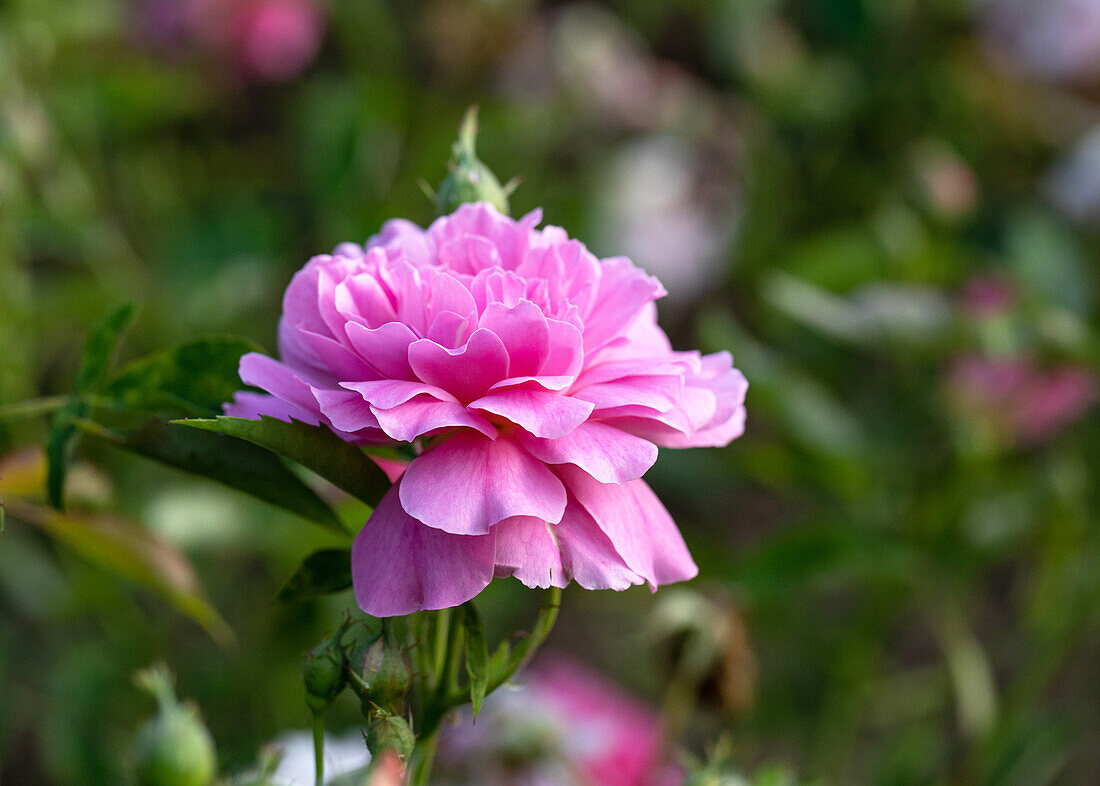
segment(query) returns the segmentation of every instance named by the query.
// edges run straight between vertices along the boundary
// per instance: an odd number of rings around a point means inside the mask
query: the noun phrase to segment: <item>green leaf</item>
[[[268,449],[294,461],[316,473],[339,488],[375,507],[391,486],[386,474],[358,448],[342,440],[327,428],[298,422],[287,422],[267,417],[257,420],[229,417],[219,417],[215,419],[198,419],[175,421],[180,424],[242,439]]]
[[[96,423],[83,420],[77,423],[83,432],[176,468],[207,477],[289,511],[346,537],[348,533],[329,506],[295,475],[271,452],[247,442],[218,434],[185,428],[154,420],[125,433],[110,430]]]
[[[38,527],[84,559],[149,590],[204,628],[213,639],[224,646],[233,643],[233,631],[202,593],[189,562],[181,552],[134,523],[111,517],[66,515],[37,506],[13,503],[13,514],[21,520]]]
[[[86,401],[78,398],[67,402],[54,413],[46,441],[46,451],[48,464],[47,481],[47,499],[50,505],[59,510],[64,507],[64,485],[68,467],[75,449],[78,434],[74,422],[88,416],[89,406]],[[122,333],[133,317],[134,308],[130,303],[111,312],[99,321],[90,334],[81,357],[76,386],[78,393],[90,393],[101,383],[109,368],[111,359]]]
[[[57,411],[52,419],[46,442],[46,455],[48,464],[47,475],[47,502],[56,509],[61,510],[64,505],[64,485],[68,467],[75,449],[77,433],[75,422],[88,415],[88,404],[81,399],[71,401]]]
[[[105,377],[121,336],[132,320],[135,312],[134,304],[126,304],[111,312],[101,319],[93,329],[87,341],[81,360],[77,378],[76,390],[81,393],[93,391]]]
[[[309,555],[295,573],[280,590],[277,597],[281,601],[303,600],[342,591],[352,586],[351,561],[350,549],[324,549]]]
[[[245,339],[226,337],[208,337],[194,340],[154,354],[130,364],[106,387],[105,396],[128,409],[182,416],[206,416],[220,414],[224,403],[230,400],[235,392],[245,387],[238,376],[239,359],[243,355],[259,348]]]
[[[478,714],[488,690],[490,672],[488,647],[482,622],[473,602],[467,602],[462,605],[463,621],[465,629],[465,661],[467,673],[469,677],[470,698],[475,718]]]

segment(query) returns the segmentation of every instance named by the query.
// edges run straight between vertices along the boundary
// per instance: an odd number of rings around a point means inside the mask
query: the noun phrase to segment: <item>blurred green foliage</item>
[[[1064,211],[1049,174],[1100,119],[1096,73],[1050,78],[997,37],[993,4],[948,0],[689,0],[587,4],[459,0],[326,2],[320,51],[299,72],[271,82],[247,74],[224,44],[158,17],[173,5],[147,0],[11,0],[0,7],[0,406],[75,390],[82,339],[101,316],[125,301],[141,304],[121,359],[129,360],[201,335],[234,333],[273,348],[282,287],[309,256],[368,236],[392,215],[427,223],[434,211],[416,183],[441,181],[456,126],[469,104],[481,105],[480,156],[504,179],[522,177],[511,201],[516,215],[535,207],[604,254],[630,252],[669,286],[661,317],[677,345],[730,350],[750,381],[748,434],[723,451],[665,452],[649,479],[673,512],[702,570],[697,584],[741,622],[746,636],[722,641],[725,670],[756,676],[739,701],[701,674],[683,743],[698,755],[724,731],[734,759],[766,782],[788,782],[787,770],[820,783],[1001,785],[1092,782],[1100,765],[1100,483],[1100,423],[1091,404],[1098,358],[1096,224]],[[44,441],[48,421],[8,415],[0,423],[0,495],[9,506],[0,548],[0,762],[4,783],[125,783],[125,747],[148,705],[129,682],[134,670],[166,658],[214,734],[223,772],[250,766],[263,742],[307,723],[299,659],[353,602],[349,594],[277,604],[275,596],[308,554],[346,542],[254,500],[84,441],[68,480],[71,520],[45,511],[41,460],[21,450]],[[550,647],[575,651],[660,705],[670,668],[638,632],[663,595],[568,592]],[[538,594],[496,581],[481,602],[489,639],[531,618]],[[1031,377],[970,389],[959,368],[996,361],[1025,364]],[[232,627],[237,645],[223,647],[176,610],[201,607],[208,630]],[[1067,392],[1044,376],[1069,367],[1086,380]],[[355,704],[334,708],[332,725],[353,723]],[[342,518],[361,521],[366,508],[345,502]],[[107,559],[89,531],[111,531]]]

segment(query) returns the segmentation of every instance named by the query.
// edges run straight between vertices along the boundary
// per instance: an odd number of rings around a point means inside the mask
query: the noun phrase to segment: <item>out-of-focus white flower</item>
[[[617,249],[634,260],[637,265],[664,281],[672,299],[689,298],[722,279],[721,262],[733,234],[739,209],[732,196],[727,193],[708,203],[700,188],[706,166],[699,153],[680,137],[663,134],[644,138],[624,146],[609,164],[597,202],[597,216],[593,230],[597,246]]]
[[[980,5],[981,21],[994,54],[1009,67],[1017,68],[1046,79],[1088,79],[1100,76],[1100,0],[988,0]]]
[[[1068,155],[1055,165],[1046,179],[1045,190],[1051,201],[1068,216],[1078,222],[1089,222],[1100,218],[1100,126],[1087,134]]]
[[[273,744],[281,753],[281,757],[271,779],[273,783],[289,786],[314,786],[315,765],[312,735],[307,731],[290,731],[279,736]],[[361,733],[356,731],[337,736],[326,735],[324,747],[325,783],[329,783],[339,776],[365,768],[371,760]]]

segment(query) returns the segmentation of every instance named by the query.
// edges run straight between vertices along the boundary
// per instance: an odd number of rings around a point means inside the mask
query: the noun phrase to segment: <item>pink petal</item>
[[[622,378],[613,382],[600,383],[581,388],[574,387],[571,391],[572,396],[592,403],[596,411],[611,410],[625,405],[644,407],[659,412],[664,412],[676,406],[684,391],[684,381],[682,375],[646,375]]]
[[[425,609],[438,609],[456,606],[476,596],[492,580],[494,571],[494,540],[492,536],[472,536],[452,535],[422,524],[403,512],[399,499],[403,479],[388,492],[355,539],[352,549],[352,575],[356,599],[363,611],[375,617],[401,616]]]
[[[354,392],[343,390],[336,390],[315,388],[313,392],[321,411],[334,428],[347,432],[355,432],[365,428],[378,428],[379,424],[367,402]]]
[[[272,394],[309,415],[319,417],[321,413],[317,402],[308,384],[301,379],[295,372],[283,364],[269,357],[256,353],[249,353],[241,357],[239,368],[239,375],[245,384],[258,387]]]
[[[368,458],[380,468],[384,472],[391,483],[396,483],[403,474],[409,463],[403,460],[385,458],[368,454]]]
[[[403,479],[401,495],[402,505],[409,514],[428,525],[455,534],[485,534],[499,521],[514,516],[530,516],[555,523],[560,520],[566,504],[565,489],[556,476],[512,441],[502,437],[494,441],[481,434],[464,431],[429,450],[411,463]]]
[[[657,457],[657,447],[650,442],[609,425],[598,422],[585,422],[567,435],[554,439],[542,439],[521,433],[515,434],[515,439],[534,457],[549,464],[571,464],[582,469],[601,483],[622,483],[639,478],[653,465]]]
[[[556,438],[568,434],[583,423],[592,411],[593,405],[585,401],[542,390],[514,389],[494,393],[471,402],[468,408],[494,414],[509,420],[537,437]]]
[[[529,517],[513,517],[502,521],[494,526],[496,575],[500,577],[513,576],[529,587],[547,588],[551,586],[565,587],[569,580],[562,566],[561,552],[550,527],[545,521]]]
[[[659,585],[691,579],[698,571],[676,526],[663,506],[643,480],[635,480],[620,485],[600,483],[587,474],[568,465],[563,465],[559,471],[571,492],[604,532],[630,569],[644,577],[653,590]]]
[[[427,231],[428,236],[438,247],[440,260],[444,254],[442,247],[449,241],[466,236],[471,236],[486,240],[496,251],[497,261],[493,263],[510,270],[517,266],[526,250],[532,225],[530,221],[538,217],[530,214],[518,222],[503,215],[487,202],[463,204],[451,215],[442,217],[433,222]],[[470,260],[475,264],[481,260]]]
[[[233,401],[224,405],[223,410],[226,416],[250,419],[258,419],[262,416],[272,417],[287,422],[294,420],[302,421],[311,425],[319,425],[320,421],[317,417],[287,402],[273,396],[245,391],[240,391],[234,394]]]
[[[552,526],[552,530],[559,543],[563,565],[572,579],[586,589],[605,589],[624,590],[631,586],[644,583],[645,579],[629,567],[613,545],[611,541],[585,509],[574,500],[570,501],[560,523]]]
[[[398,322],[390,322],[373,329],[367,327],[357,322],[347,322],[344,327],[348,341],[362,359],[378,372],[383,378],[396,379],[411,379],[412,373],[408,358],[410,345],[418,339],[409,327]],[[343,379],[356,379],[362,377],[344,376]]]
[[[438,247],[438,258],[443,267],[461,274],[474,275],[483,270],[500,267],[500,259],[498,250],[492,242],[485,238],[472,235],[465,235],[441,242]]]
[[[379,233],[367,240],[365,249],[382,248],[387,251],[388,256],[403,259],[416,266],[424,266],[432,263],[433,259],[432,245],[425,236],[424,230],[412,222],[405,219],[390,219],[383,224]]]
[[[374,273],[363,273],[346,278],[335,287],[334,294],[335,305],[339,313],[346,318],[362,323],[365,327],[377,327],[396,320],[396,313],[392,303]]]
[[[423,294],[423,278],[419,269],[401,259],[379,266],[378,273],[380,279],[389,290],[394,301],[397,321],[406,325],[419,336],[423,335],[427,327],[427,304]]]
[[[417,377],[427,383],[445,389],[460,401],[468,402],[482,396],[491,385],[507,376],[508,358],[506,350],[499,338],[489,331],[478,328],[472,335],[465,347],[452,350],[446,349],[425,338],[410,344],[408,356],[410,364]]]
[[[491,303],[481,316],[479,327],[489,330],[501,339],[509,356],[508,376],[528,376],[538,374],[550,353],[550,329],[540,308],[530,301],[522,299],[515,307],[509,308],[501,303]]]
[[[574,325],[554,319],[547,320],[550,336],[550,352],[539,373],[543,375],[558,375],[576,378],[581,371],[584,357],[583,338],[580,331]]]
[[[438,271],[429,281],[427,295],[430,320],[434,319],[439,313],[450,312],[464,318],[468,319],[476,315],[476,304],[468,288],[454,276],[442,271]]]
[[[358,393],[366,402],[380,409],[390,409],[421,395],[432,397],[440,401],[457,403],[456,399],[443,389],[417,381],[388,379],[362,382],[341,382],[342,388]]]
[[[585,327],[584,336],[586,353],[592,353],[622,333],[646,305],[666,294],[659,282],[636,267],[626,258],[610,258],[601,261],[601,277],[595,300],[589,313],[585,315]]]
[[[299,357],[294,354],[284,354],[284,361],[289,367],[309,371],[310,378],[327,383],[332,383],[341,378],[375,378],[379,375],[349,348],[335,339],[309,330],[302,326],[285,326],[280,323],[280,346],[285,348],[288,344],[294,347],[294,352],[303,354]],[[284,341],[282,337],[284,333],[295,335],[294,341]]]
[[[451,349],[465,344],[469,337],[470,331],[470,319],[449,311],[443,311],[434,316],[425,338],[447,349]]]
[[[388,409],[371,407],[381,429],[389,436],[398,441],[410,442],[419,437],[446,428],[468,428],[476,430],[489,439],[496,439],[496,430],[489,422],[475,413],[470,412],[460,404],[448,401],[442,401],[426,395],[421,395]]]

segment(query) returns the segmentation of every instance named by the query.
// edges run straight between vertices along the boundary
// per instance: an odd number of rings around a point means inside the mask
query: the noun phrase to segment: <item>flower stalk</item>
[[[462,684],[460,677],[463,658],[470,672],[471,657],[468,646],[472,638],[468,630],[470,618],[453,610],[435,613],[432,628],[435,634],[445,631],[442,637],[434,634],[431,642],[422,642],[434,656],[443,653],[443,658],[432,661],[439,667],[423,677],[427,684],[422,705],[417,718],[416,743],[409,758],[409,786],[418,786],[428,783],[437,744],[438,732],[448,713],[473,701],[472,686],[476,675],[471,673],[470,683]],[[506,682],[531,659],[553,629],[561,604],[561,588],[551,587],[547,592],[531,632],[513,647],[508,640],[503,641],[485,664],[485,693],[486,697]]]

